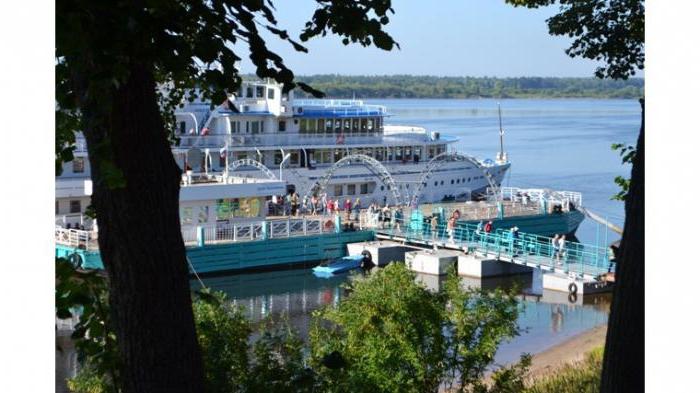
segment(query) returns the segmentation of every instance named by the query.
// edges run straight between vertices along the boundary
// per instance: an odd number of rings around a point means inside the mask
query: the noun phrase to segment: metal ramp
[[[542,270],[572,275],[588,280],[592,280],[613,269],[612,255],[608,248],[567,241],[562,249],[553,246],[550,238],[532,234],[518,233],[517,238],[512,231],[497,230],[491,233],[478,230],[475,224],[459,224],[452,237],[448,235],[445,222],[440,224],[433,232],[429,222],[417,223],[407,221],[398,225],[394,221],[389,228],[374,228],[376,238],[440,248],[457,250],[506,262],[537,268]]]

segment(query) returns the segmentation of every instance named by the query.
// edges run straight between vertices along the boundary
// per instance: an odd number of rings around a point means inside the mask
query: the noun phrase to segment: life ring
[[[570,294],[577,294],[578,290],[577,284],[573,282],[569,284],[568,289]]]
[[[82,257],[77,253],[72,253],[74,254],[70,254],[68,258],[70,263],[72,264],[74,268],[78,269],[82,267]]]

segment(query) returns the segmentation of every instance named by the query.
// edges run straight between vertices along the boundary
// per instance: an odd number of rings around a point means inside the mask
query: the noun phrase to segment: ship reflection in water
[[[590,296],[570,296],[566,293],[541,289],[541,278],[530,274],[496,278],[482,279],[462,277],[464,286],[479,287],[489,289],[518,287],[521,293],[522,309],[518,322],[522,330],[521,335],[501,345],[496,357],[497,364],[517,360],[522,352],[537,353],[591,328],[607,323],[610,304],[610,294]],[[327,278],[319,278],[313,275],[309,269],[302,269],[204,278],[204,283],[212,289],[225,292],[234,303],[242,307],[246,315],[252,322],[256,323],[267,317],[277,319],[285,315],[302,336],[306,339],[313,311],[327,305],[337,304],[346,294],[341,285],[349,280],[351,274],[342,274]],[[444,278],[425,274],[418,274],[417,279],[431,290],[438,290],[444,282]],[[196,281],[192,281],[192,289],[198,289],[201,285]]]

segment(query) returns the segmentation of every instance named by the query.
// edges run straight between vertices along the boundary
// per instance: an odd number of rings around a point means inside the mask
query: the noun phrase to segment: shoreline
[[[554,373],[565,365],[584,360],[586,354],[592,350],[605,344],[607,329],[607,323],[593,328],[578,334],[566,340],[532,356],[532,364],[526,377],[531,380],[535,380]]]

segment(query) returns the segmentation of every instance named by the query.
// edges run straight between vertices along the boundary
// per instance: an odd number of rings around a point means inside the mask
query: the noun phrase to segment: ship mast
[[[502,116],[500,102],[498,104],[499,126],[500,149],[500,152],[498,156],[498,161],[502,162],[506,161],[504,150],[503,140],[504,132],[502,125]]]

